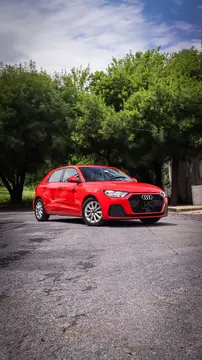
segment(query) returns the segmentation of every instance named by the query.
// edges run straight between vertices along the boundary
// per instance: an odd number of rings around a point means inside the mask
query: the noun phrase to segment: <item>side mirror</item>
[[[80,183],[80,179],[76,176],[72,176],[68,178],[67,179],[68,182],[76,183]]]
[[[137,182],[137,179],[135,178],[131,178],[135,181],[133,182]]]

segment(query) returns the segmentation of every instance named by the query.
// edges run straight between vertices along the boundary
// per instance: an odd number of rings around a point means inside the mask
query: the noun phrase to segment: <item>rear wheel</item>
[[[99,203],[94,197],[87,199],[84,203],[82,211],[82,216],[85,223],[90,226],[99,226],[103,224],[103,219],[101,207]]]
[[[147,225],[151,224],[154,224],[158,222],[161,218],[144,218],[139,220],[145,224],[149,224]]]
[[[37,199],[35,203],[35,205],[34,210],[36,219],[41,222],[43,221],[47,221],[49,219],[49,215],[46,213],[44,205],[42,200],[41,199]]]

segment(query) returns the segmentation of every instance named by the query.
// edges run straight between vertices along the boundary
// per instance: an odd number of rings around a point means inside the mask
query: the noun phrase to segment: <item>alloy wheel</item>
[[[85,205],[84,210],[84,214],[85,218],[89,224],[95,225],[100,223],[102,220],[102,212],[99,202],[95,200],[91,200]]]
[[[47,221],[49,217],[50,216],[46,213],[42,200],[40,199],[38,199],[35,204],[35,216],[38,221]]]
[[[35,207],[35,212],[37,219],[41,219],[43,216],[43,205],[41,201],[39,200],[38,200]]]

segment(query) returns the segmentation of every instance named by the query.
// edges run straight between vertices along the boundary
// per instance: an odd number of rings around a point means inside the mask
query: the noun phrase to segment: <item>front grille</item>
[[[125,212],[122,206],[118,204],[113,204],[115,205],[110,205],[109,209],[108,214],[110,217],[123,217],[125,216]]]
[[[154,212],[161,212],[162,207],[163,203],[163,197],[157,194],[149,194],[148,195],[152,195],[152,200],[144,200],[142,199],[142,195],[147,195],[147,194],[136,194],[138,195],[133,195],[129,198],[129,202],[133,212],[137,213]]]

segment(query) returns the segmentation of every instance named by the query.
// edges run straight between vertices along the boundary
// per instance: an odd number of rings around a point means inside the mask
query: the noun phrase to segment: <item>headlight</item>
[[[108,197],[117,198],[123,198],[129,193],[127,192],[116,191],[110,190],[106,190],[104,191],[105,195],[107,195]]]
[[[160,191],[160,195],[164,197],[166,197],[166,195],[164,191]]]

